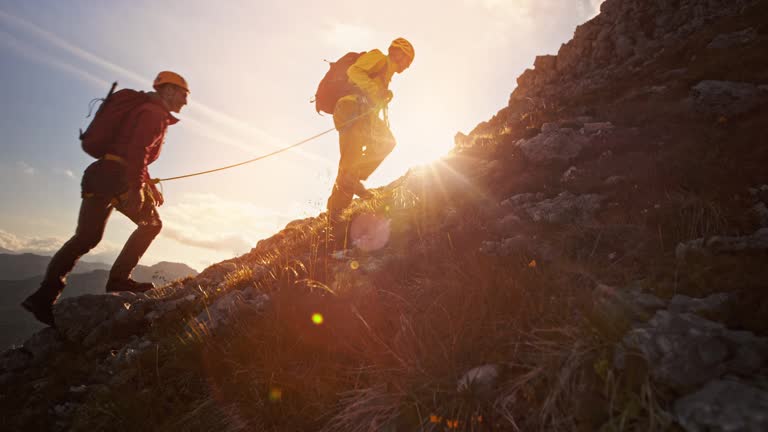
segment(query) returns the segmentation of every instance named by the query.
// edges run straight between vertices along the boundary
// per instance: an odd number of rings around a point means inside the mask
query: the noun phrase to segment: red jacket
[[[161,100],[156,95],[150,95],[150,100],[140,106],[128,115],[120,128],[115,143],[110,152],[124,159],[126,163],[126,180],[131,187],[138,187],[150,179],[147,166],[159,158],[166,131],[168,126],[176,123],[179,120],[172,116]]]

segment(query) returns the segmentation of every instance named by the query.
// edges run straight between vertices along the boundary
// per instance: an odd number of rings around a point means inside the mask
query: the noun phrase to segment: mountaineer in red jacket
[[[82,181],[82,201],[75,233],[52,258],[47,268],[45,276],[38,290],[23,301],[22,306],[33,314],[41,322],[53,326],[54,320],[52,306],[64,288],[66,279],[80,257],[95,247],[102,238],[108,218],[114,209],[122,213],[137,225],[113,265],[106,287],[107,292],[129,291],[142,292],[155,288],[152,283],[139,283],[130,278],[131,273],[153,240],[161,231],[162,223],[155,207],[163,204],[163,196],[151,181],[147,169],[159,156],[168,126],[179,122],[170,112],[178,113],[187,102],[189,87],[184,78],[174,72],[164,71],[158,74],[152,85],[156,92],[139,93],[143,98],[136,108],[131,109],[118,123],[114,140],[110,142],[106,153],[85,170]]]

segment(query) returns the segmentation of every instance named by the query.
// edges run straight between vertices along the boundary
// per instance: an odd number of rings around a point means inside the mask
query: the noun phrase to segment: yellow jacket
[[[360,56],[353,65],[348,68],[347,75],[350,83],[362,91],[362,94],[368,98],[373,104],[378,105],[385,103],[387,94],[388,86],[396,70],[394,63],[377,48]]]

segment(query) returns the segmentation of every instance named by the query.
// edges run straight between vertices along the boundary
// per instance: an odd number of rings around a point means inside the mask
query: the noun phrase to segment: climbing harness
[[[114,154],[106,153],[99,159],[102,160],[113,161],[123,166],[127,166],[127,161],[123,158]],[[110,205],[117,206],[121,202],[125,200],[129,196],[129,192],[126,191],[122,193],[111,197],[110,200]],[[103,195],[101,194],[89,192],[84,192],[81,194],[82,198],[92,198],[103,197]]]

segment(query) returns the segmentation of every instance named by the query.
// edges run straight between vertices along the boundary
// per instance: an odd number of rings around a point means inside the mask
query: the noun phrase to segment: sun
[[[380,179],[387,183],[404,174],[409,168],[429,164],[438,160],[448,154],[454,146],[453,137],[455,133],[444,120],[435,115],[416,117],[407,115],[390,116],[390,127],[397,142],[397,146],[374,175],[374,179]],[[411,113],[415,111],[407,111]]]

